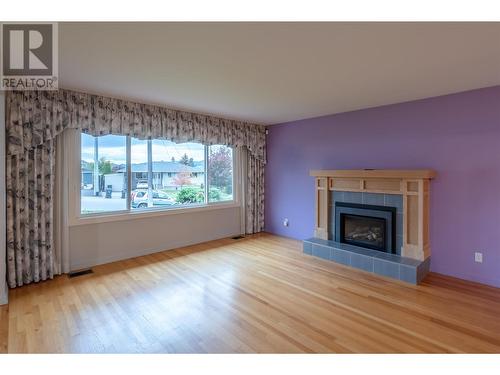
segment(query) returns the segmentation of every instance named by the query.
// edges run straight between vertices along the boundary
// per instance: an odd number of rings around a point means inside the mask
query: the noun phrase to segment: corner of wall
[[[0,182],[1,180],[0,187],[0,305],[8,303],[8,290],[6,280],[6,216],[5,193],[5,94],[0,91]]]

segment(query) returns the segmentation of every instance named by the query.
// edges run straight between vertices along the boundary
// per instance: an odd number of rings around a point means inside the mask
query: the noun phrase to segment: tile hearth
[[[417,285],[425,276],[428,273],[430,264],[430,257],[423,261],[403,257],[395,254],[391,254],[342,243],[315,238],[311,238],[303,241],[303,253],[315,256],[338,263],[365,271],[392,278]]]

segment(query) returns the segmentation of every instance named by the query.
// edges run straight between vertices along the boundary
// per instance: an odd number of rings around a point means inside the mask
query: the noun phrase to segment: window
[[[130,205],[131,209],[140,209],[149,207],[153,207],[153,199],[150,193],[148,195],[150,181],[149,176],[148,151],[148,141],[131,138],[131,203]]]
[[[157,182],[161,187],[160,191],[166,193],[174,205],[180,205],[201,204],[205,203],[205,146],[198,143],[189,143],[177,144],[173,142],[164,140],[152,140],[152,146],[153,172],[156,172],[163,177]],[[170,177],[167,175],[170,171]]]
[[[118,212],[119,211],[145,211],[153,209],[164,209],[195,206],[220,202],[233,202],[233,151],[231,147],[219,145],[207,146],[197,143],[176,143],[164,140],[144,140],[123,136],[108,136],[94,137],[81,133],[81,215]],[[126,192],[130,187],[130,195]]]
[[[221,145],[217,145],[208,147],[208,173],[209,195],[209,201],[212,202],[229,201],[233,200],[233,157],[232,148]]]
[[[205,146],[197,143],[189,143],[177,144],[173,142],[164,140],[139,140],[132,137],[131,142],[131,183],[131,210],[162,207],[164,208],[205,203],[204,179],[205,163]],[[195,176],[194,171],[200,172]]]
[[[81,214],[89,214],[105,212],[122,211],[127,209],[126,154],[126,137],[110,135],[106,136],[96,137],[81,133],[81,184],[80,188],[81,196]]]

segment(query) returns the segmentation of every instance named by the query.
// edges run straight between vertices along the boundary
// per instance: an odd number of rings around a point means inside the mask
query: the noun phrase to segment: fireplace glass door
[[[386,247],[386,220],[381,218],[348,214],[341,214],[341,224],[342,242],[373,249],[385,251]]]

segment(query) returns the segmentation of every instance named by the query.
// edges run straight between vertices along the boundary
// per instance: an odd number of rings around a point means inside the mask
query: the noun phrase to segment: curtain
[[[53,245],[54,249],[54,269],[56,274],[66,273],[70,271],[69,266],[69,240],[68,211],[67,206],[69,190],[69,162],[65,157],[65,150],[69,143],[71,137],[76,130],[67,130],[60,134],[56,138],[55,173],[55,182],[53,203],[54,207],[53,211],[54,215],[53,219],[54,223],[54,241]]]
[[[13,287],[54,277],[53,218],[54,174],[55,164],[55,147],[53,139],[21,154],[7,156],[6,169],[7,199],[7,274],[8,286]]]
[[[7,91],[7,122],[6,126],[7,146],[7,154],[14,155],[31,149],[52,140],[66,129],[73,128],[95,136],[112,134],[132,136],[141,139],[167,139],[178,143],[194,141],[207,145],[220,144],[235,147],[247,147],[251,155],[265,163],[265,127],[249,123],[143,104],[67,90],[56,91]]]
[[[264,230],[264,163],[260,160],[249,154],[247,154],[247,176],[245,200],[246,208],[246,233],[251,234],[260,232]]]
[[[255,233],[264,229],[264,167],[266,159],[265,127],[254,124],[122,100],[66,90],[53,91],[10,91],[6,93],[7,187],[7,251],[8,285],[13,287],[50,278],[68,269],[67,244],[67,218],[59,201],[67,192],[67,186],[61,174],[65,167],[60,163],[62,158],[60,137],[69,129],[75,129],[96,136],[111,134],[132,136],[141,139],[165,139],[180,143],[192,141],[208,145],[219,144],[248,149],[246,192],[245,196],[247,233]],[[56,169],[56,153],[58,162]]]

